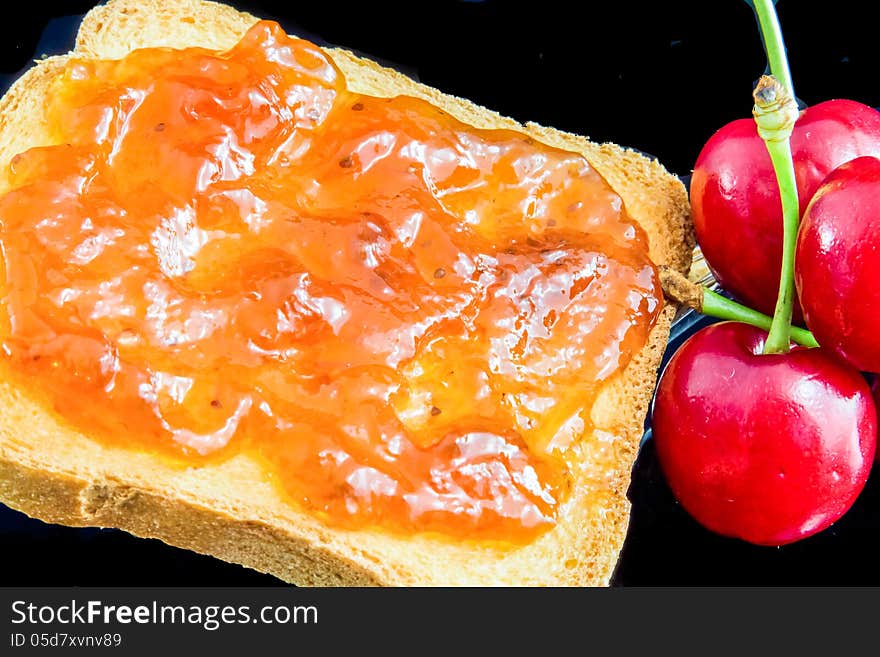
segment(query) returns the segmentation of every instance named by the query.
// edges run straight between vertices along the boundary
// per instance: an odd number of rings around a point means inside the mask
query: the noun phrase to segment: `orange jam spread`
[[[383,98],[353,93],[333,61],[316,45],[286,36],[275,23],[259,22],[230,51],[143,49],[117,61],[69,60],[47,99],[51,144],[18,154],[8,168],[9,191],[0,199],[0,237],[4,268],[0,336],[6,368],[68,423],[106,444],[147,451],[193,467],[246,452],[259,460],[290,503],[335,526],[524,542],[553,526],[572,486],[575,446],[589,430],[589,411],[601,383],[619,371],[643,345],[663,303],[644,233],[627,215],[620,198],[582,156],[542,145],[514,131],[475,129],[414,97]]]

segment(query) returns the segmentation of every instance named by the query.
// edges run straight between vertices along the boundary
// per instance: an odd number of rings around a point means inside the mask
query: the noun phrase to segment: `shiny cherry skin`
[[[701,151],[693,172],[690,192],[697,238],[708,263],[721,285],[748,305],[771,315],[775,306],[781,265],[782,221],[780,196],[770,158],[753,120],[749,118],[731,122],[713,135]],[[880,155],[880,113],[863,104],[848,100],[831,100],[809,107],[801,113],[791,137],[801,214],[826,175],[839,165],[862,155]],[[795,305],[795,319],[800,322],[800,309]]]
[[[820,186],[807,209],[799,230],[796,257],[796,285],[801,296],[806,322],[820,344],[838,354],[860,370],[880,373],[880,287],[877,282],[880,269],[880,160],[872,157],[862,157],[845,164],[833,171]]]
[[[871,389],[876,408],[880,408],[880,377],[876,376],[871,376]],[[875,461],[880,461],[880,451],[875,452]],[[878,425],[880,425],[880,417],[878,417]],[[878,432],[880,432],[880,426],[878,426]],[[878,440],[880,440],[880,435],[878,435]]]
[[[861,374],[822,349],[795,348],[789,354],[761,355],[767,332],[744,324],[727,322],[709,326],[692,335],[671,359],[662,376],[654,402],[653,427],[658,457],[671,489],[684,508],[702,525],[717,533],[762,545],[780,545],[803,539],[831,525],[849,509],[866,482],[875,453],[877,418],[871,391]]]

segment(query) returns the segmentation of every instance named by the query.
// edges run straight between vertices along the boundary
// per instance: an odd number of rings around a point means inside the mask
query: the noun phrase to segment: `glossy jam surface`
[[[418,98],[376,98],[348,91],[343,75],[317,46],[287,36],[273,23],[261,22],[230,51],[148,49],[136,51],[120,61],[69,61],[48,102],[53,146],[32,149],[15,157],[9,168],[10,191],[0,200],[4,313],[0,327],[4,359],[67,421],[115,445],[161,453],[195,465],[245,452],[258,456],[291,502],[332,524],[516,541],[528,540],[553,525],[570,488],[571,471],[596,390],[640,349],[661,307],[661,293],[644,234],[626,214],[621,200],[581,156],[540,145],[516,132],[473,130]]]

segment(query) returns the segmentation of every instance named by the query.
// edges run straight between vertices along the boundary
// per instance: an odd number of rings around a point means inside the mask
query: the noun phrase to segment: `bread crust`
[[[615,468],[609,475],[590,470],[589,453],[575,479],[574,492],[560,511],[559,522],[552,530],[523,547],[461,541],[425,534],[399,536],[374,528],[346,530],[325,525],[315,517],[291,507],[268,480],[261,464],[245,453],[206,467],[183,466],[158,455],[105,446],[72,428],[5,376],[0,382],[0,501],[33,517],[65,525],[114,527],[247,566],[299,585],[607,585],[626,535],[629,513],[626,491],[675,307],[665,307],[646,344],[624,371],[604,386],[591,411],[591,420],[607,440],[585,437],[597,449],[613,449]],[[652,261],[687,272],[694,240],[684,185],[657,162],[635,152],[533,124],[522,125],[476,105],[419,84],[402,75],[340,49],[329,51],[355,91],[383,96],[404,94],[422,97],[474,127],[514,129],[546,144],[582,153],[623,199],[628,212],[648,233]],[[227,6],[200,0],[113,0],[88,12],[80,28],[74,53],[78,57],[120,58],[135,47],[196,45],[219,49],[230,48],[256,19]],[[38,62],[0,100],[0,164],[5,172],[12,156],[30,147],[47,143],[42,97],[68,57],[63,55]],[[9,182],[0,178],[0,193]]]

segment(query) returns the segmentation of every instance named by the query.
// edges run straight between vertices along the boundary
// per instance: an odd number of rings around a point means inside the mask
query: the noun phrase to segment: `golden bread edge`
[[[617,465],[603,505],[580,504],[584,496],[574,493],[555,528],[528,545],[509,549],[426,536],[397,536],[374,530],[347,531],[325,526],[313,516],[293,510],[270,484],[259,464],[244,454],[207,468],[175,468],[153,455],[103,446],[68,427],[7,379],[0,382],[0,501],[31,516],[64,525],[114,527],[274,574],[286,581],[307,585],[607,585],[627,531],[629,508],[626,491],[674,308],[666,307],[645,346],[621,375],[605,386],[590,414],[596,425],[619,436],[615,454]],[[550,145],[581,152],[623,198],[629,212],[649,234],[651,259],[687,272],[693,240],[687,194],[679,181],[655,161],[612,144],[594,144],[583,138],[531,124],[524,126],[465,100],[451,97],[340,49],[329,51],[355,90],[376,95],[408,94],[423,97],[474,127],[516,129]],[[229,48],[256,19],[226,6],[200,0],[115,0],[91,10],[81,25],[74,54],[87,57],[121,57],[135,47],[153,45]],[[42,98],[67,57],[57,57],[38,62],[0,100],[0,163],[5,168],[12,156],[28,147],[46,143]]]

